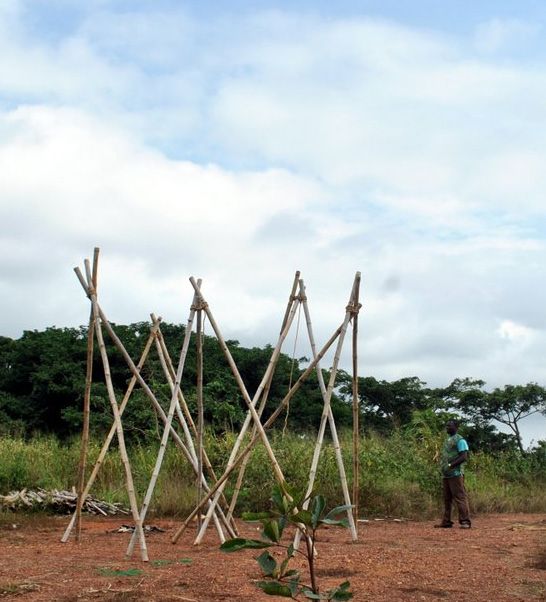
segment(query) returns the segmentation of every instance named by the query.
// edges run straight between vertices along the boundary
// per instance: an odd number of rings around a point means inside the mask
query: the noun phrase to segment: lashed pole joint
[[[359,312],[362,307],[362,303],[358,303],[350,302],[346,307],[346,311],[350,313],[352,317],[356,316],[360,313]]]

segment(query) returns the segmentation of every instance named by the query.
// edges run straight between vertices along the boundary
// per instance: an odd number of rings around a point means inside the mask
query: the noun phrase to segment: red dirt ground
[[[192,546],[195,528],[185,533],[176,545],[171,544],[170,537],[178,522],[159,520],[153,523],[168,530],[164,533],[153,533],[147,536],[150,563],[141,563],[137,552],[132,560],[124,560],[124,553],[130,534],[110,532],[124,522],[121,518],[103,520],[85,517],[81,543],[59,543],[67,518],[30,518],[13,515],[13,524],[0,524],[0,598],[18,597],[26,601],[184,601],[188,602],[245,601],[263,602],[279,599],[264,595],[252,582],[260,577],[254,558],[259,552],[247,550],[227,555],[219,551],[216,532],[210,528],[204,543],[199,547]],[[546,600],[546,515],[503,514],[477,517],[471,530],[449,529],[433,529],[430,522],[373,521],[359,524],[359,542],[351,543],[348,531],[336,528],[323,531],[320,536],[318,564],[318,582],[324,590],[349,578],[355,601],[378,602],[447,600],[489,602]],[[240,524],[242,535],[258,537],[255,525]],[[137,576],[117,576],[113,570],[141,569]]]

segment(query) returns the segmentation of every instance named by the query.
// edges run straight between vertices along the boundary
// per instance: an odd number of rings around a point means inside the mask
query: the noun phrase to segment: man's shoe
[[[434,528],[451,528],[453,527],[453,523],[442,523],[434,525]]]
[[[461,523],[460,526],[461,529],[469,529],[471,528],[471,524],[469,523]]]

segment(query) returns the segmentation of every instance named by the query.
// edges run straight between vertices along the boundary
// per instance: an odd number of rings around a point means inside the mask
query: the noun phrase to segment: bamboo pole
[[[361,306],[359,302],[361,274],[358,271],[355,280],[355,293],[353,303],[355,308],[353,314],[352,327],[352,393],[353,401],[352,405],[353,413],[353,514],[355,523],[358,524],[359,508],[359,444],[360,440],[359,417],[358,367],[358,360],[357,356],[358,344],[358,312]]]
[[[197,477],[198,476],[197,465],[197,458],[193,440],[184,416],[179,416],[187,443],[188,454],[188,460]],[[221,541],[224,536],[219,527],[220,521],[228,533],[232,537],[236,537],[238,533],[233,523],[227,520],[220,505],[214,510],[218,513],[218,518],[214,514],[215,525],[218,531]],[[158,344],[158,354],[172,394],[174,387],[174,381],[167,364],[163,350]],[[201,480],[206,491],[209,491],[210,489],[203,473]],[[179,398],[183,396],[179,389]]]
[[[122,403],[123,410],[137,381],[140,384],[151,401],[165,424],[167,418],[162,408],[144,380],[140,373],[146,357],[154,338],[149,339],[145,352],[138,366],[135,366],[123,345],[113,330],[103,311],[97,303],[98,310],[102,321],[108,332],[111,339],[124,358],[132,373],[132,376],[127,393]],[[108,439],[100,453],[96,465],[90,478],[83,497],[85,498],[89,491],[97,475],[106,454],[107,450],[116,431],[116,426],[114,422]],[[171,433],[175,442],[180,448],[194,469],[196,469],[191,455],[184,445],[177,432],[171,427]],[[218,514],[225,524],[227,531],[232,536],[236,536],[237,532],[235,528],[228,524],[220,508]],[[90,296],[87,284],[78,269],[76,273],[87,295]],[[67,541],[74,524],[74,515],[62,539],[63,542]],[[162,336],[159,329],[160,317],[151,329],[154,331],[154,336]],[[216,524],[217,520],[215,515],[214,519]]]
[[[164,428],[156,461],[140,512],[140,520],[144,523],[147,512],[155,487],[165,452],[174,414],[174,410],[183,369],[189,345],[195,311],[192,306],[190,313],[180,356],[178,369],[173,389],[171,393],[171,400],[166,420],[164,424]],[[129,543],[126,553],[128,559],[132,554],[135,542],[135,537],[136,533],[134,532]]]
[[[157,400],[155,396],[141,375],[119,338],[114,331],[111,325],[103,311],[97,303],[98,311],[101,319],[111,339],[124,358],[125,362],[152,403],[165,425],[167,417],[163,409]],[[175,442],[183,452],[187,459],[191,462],[191,455],[177,433],[171,424],[170,431]]]
[[[92,279],[89,268],[89,263],[86,259],[86,270],[88,277],[88,289],[92,305],[97,341],[104,369],[104,374],[106,386],[116,425],[116,430],[121,458],[124,466],[126,478],[126,486],[132,515],[135,522],[135,530],[138,534],[142,561],[148,561],[148,557],[146,543],[143,529],[139,515],[130,462],[127,453],[119,409],[111,378],[109,362],[101,327],[97,298],[96,293],[93,287]],[[78,267],[76,268],[78,277],[82,283],[85,282]]]
[[[196,429],[192,418],[181,390],[179,388],[178,395],[178,400],[176,408],[177,417],[183,429],[191,459],[190,463],[197,476],[197,457],[192,436],[188,427],[188,422],[190,422],[194,432],[196,433]],[[156,340],[156,345],[159,358],[167,381],[172,392],[174,388],[174,381],[175,377],[174,370],[169,354],[161,335],[161,331],[158,331],[158,336]],[[232,520],[228,521],[223,513],[220,505],[217,510],[220,518],[230,536],[236,537],[238,533],[235,523]],[[216,476],[204,449],[204,463],[214,482],[216,481]],[[184,416],[181,412],[179,402],[183,402],[187,416]],[[208,492],[209,489],[208,484],[203,473],[202,478],[203,485]],[[222,497],[221,501],[227,508],[227,501]],[[152,313],[152,321],[154,317]],[[189,417],[188,421],[185,419]]]
[[[146,395],[150,400],[164,423],[166,422],[167,417],[162,407],[135,365],[132,359],[127,352],[121,341],[114,331],[104,312],[99,305],[98,309],[101,320],[112,341],[123,357],[127,365]],[[186,448],[176,431],[171,425],[171,433],[175,441],[184,452]]]
[[[193,277],[189,280],[198,295],[201,304],[217,337],[220,346],[226,358],[247,406],[272,465],[277,480],[281,488],[285,489],[285,480],[280,466],[277,461],[255,407],[274,369],[279,356],[281,347],[289,328],[288,322],[273,353],[265,373],[253,399],[250,398],[236,365],[216,322]],[[198,545],[201,541],[210,520],[211,508],[209,508],[202,525],[193,544]],[[247,418],[237,441],[243,440],[245,425],[247,429],[250,421],[247,413]],[[212,509],[218,502],[219,494],[212,501]],[[233,449],[230,458],[234,457]]]
[[[300,271],[296,271],[290,295],[287,304],[281,326],[280,333],[281,336],[289,319],[291,324],[296,311],[295,304],[298,300],[296,296],[296,292],[300,275]],[[227,518],[232,518],[240,492],[249,460],[251,455],[247,455],[242,462],[240,467],[231,501],[230,502]],[[266,404],[273,377],[273,372],[272,372],[263,392],[257,414],[261,417]],[[255,424],[252,431],[252,438],[256,435],[257,430]]]
[[[86,376],[84,393],[82,433],[80,455],[78,470],[77,500],[76,509],[76,541],[79,542],[81,535],[81,514],[84,501],[83,493],[85,482],[85,474],[87,462],[89,439],[90,413],[90,404],[93,364],[94,332],[93,312],[91,308],[88,325],[87,342],[86,367]],[[94,289],[97,290],[98,274],[98,270],[99,248],[95,246],[93,260],[93,268],[91,277]]]
[[[197,452],[198,474],[203,474],[203,438],[204,420],[203,397],[203,351],[202,328],[202,310],[200,306],[197,311],[196,330],[196,360],[197,382],[196,392],[197,402],[197,432]],[[199,504],[203,496],[202,480],[198,477],[197,490],[197,500]],[[198,515],[198,529],[200,529],[202,521],[200,512]]]
[[[166,422],[167,418],[166,414],[153,393],[141,375],[119,338],[114,331],[104,312],[97,301],[96,305],[98,314],[112,341],[123,357],[127,365],[150,400],[164,423]],[[173,437],[178,446],[180,447],[187,458],[190,458],[189,452],[177,433],[171,425],[170,429]],[[76,268],[76,273],[83,288],[89,296],[90,292],[80,270]]]
[[[218,492],[232,473],[242,461],[247,454],[251,451],[261,436],[256,434],[238,456],[234,457],[233,462],[229,462],[224,472],[217,482],[199,506],[194,509],[175,533],[172,538],[172,544],[176,543],[189,523],[210,497],[217,496]],[[300,376],[274,412],[268,419],[263,426],[264,430],[270,428],[285,408],[287,404],[311,373],[317,364],[327,352],[338,337],[341,331],[341,326],[336,330],[304,372]]]
[[[197,438],[197,428],[192,417],[181,389],[178,394],[178,402],[176,408],[176,413],[179,422],[184,429],[184,424],[189,425],[194,436]],[[168,350],[161,333],[159,331],[157,352],[160,357],[164,373],[168,381],[174,382],[175,372]],[[203,454],[204,465],[214,480],[216,479],[213,468],[208,457],[205,448]],[[185,435],[187,439],[188,445],[193,447],[193,441],[191,433],[185,431]]]
[[[91,489],[97,477],[107,452],[116,433],[116,424],[113,422],[107,437],[103,444],[89,478],[82,493],[82,500],[85,500]],[[157,325],[152,328],[138,363],[137,370],[141,370],[146,360],[155,337],[154,328],[159,328],[159,320]],[[120,416],[122,416],[133,390],[137,380],[134,375],[130,381],[123,399],[120,405]],[[61,541],[66,543],[75,524],[76,516],[75,511],[66,529]]]
[[[178,420],[184,431],[188,446],[189,451],[195,455],[195,451],[192,437],[188,429],[188,424],[197,438],[197,430],[183,394],[181,388],[178,389],[178,400],[176,406],[176,412]],[[175,376],[175,370],[161,330],[158,330],[158,335],[156,341],[158,355],[166,378],[172,388]],[[221,508],[219,514],[228,532],[234,537],[238,535],[238,530],[234,520],[230,517],[227,522]],[[215,472],[206,452],[203,448],[203,462],[214,483],[217,479]],[[227,510],[228,506],[227,501],[222,494],[220,502]],[[208,486],[203,472],[203,484],[208,491]],[[200,289],[202,281],[198,278],[197,283]],[[155,319],[154,314],[150,314],[153,322]]]
[[[172,389],[170,405],[162,436],[159,450],[154,468],[146,494],[140,512],[140,521],[144,522],[160,471],[166,449],[167,444],[178,398],[178,393],[180,389],[180,384],[190,342],[195,310],[196,294],[193,301],[181,351],[174,385]],[[133,551],[135,540],[135,534],[134,532],[127,549],[126,556],[130,557]],[[200,471],[198,466],[198,481],[201,486],[202,470]],[[220,528],[220,535],[221,539],[226,540]]]
[[[343,343],[343,337],[352,314],[349,310],[351,306],[356,284],[353,284],[351,296],[343,325],[344,329],[338,340],[336,355],[330,376],[329,387],[325,385],[320,363],[316,365],[317,376],[324,403],[323,410],[309,475],[308,485],[303,506],[307,510],[309,503],[309,497],[313,489],[325,432],[326,422],[328,420],[330,427],[345,505],[351,506],[351,502],[338,434],[331,406],[331,397],[337,371],[337,366]],[[316,358],[316,347],[304,283],[300,280],[300,294],[302,298],[307,327],[308,335],[313,355]],[[357,531],[351,510],[346,511],[353,541],[357,540]],[[302,535],[297,531],[295,536],[294,545],[297,550]]]

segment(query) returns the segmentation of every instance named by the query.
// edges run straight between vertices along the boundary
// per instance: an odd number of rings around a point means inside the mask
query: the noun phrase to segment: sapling
[[[315,495],[311,498],[308,510],[302,509],[304,500],[295,500],[295,496],[288,492],[286,486],[281,489],[278,485],[273,490],[271,511],[255,513],[243,513],[244,521],[259,521],[262,525],[261,539],[232,538],[220,546],[221,551],[232,552],[244,549],[265,549],[256,559],[262,571],[264,580],[257,582],[257,586],[267,594],[299,600],[302,596],[308,599],[338,602],[349,600],[354,596],[349,590],[350,584],[347,580],[338,586],[323,592],[319,590],[316,573],[316,552],[315,547],[317,530],[325,526],[348,526],[346,519],[338,519],[339,515],[348,510],[351,506],[341,505],[326,513],[326,501],[322,495]],[[281,542],[283,532],[287,525],[293,525],[301,534],[304,545],[302,550],[296,549],[293,544],[286,545]],[[309,571],[310,584],[302,583],[300,571],[289,568],[290,561],[298,554],[306,558]],[[266,548],[277,547],[287,550],[283,561],[279,563]]]

